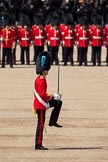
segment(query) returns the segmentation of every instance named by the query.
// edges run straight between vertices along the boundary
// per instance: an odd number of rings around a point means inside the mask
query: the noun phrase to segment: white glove
[[[61,98],[61,94],[59,94],[55,93],[54,95],[54,99],[60,100]]]
[[[49,44],[47,45],[50,45],[50,41],[46,42]]]

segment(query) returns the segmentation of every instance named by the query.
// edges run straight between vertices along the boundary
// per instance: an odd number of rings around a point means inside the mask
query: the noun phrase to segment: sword
[[[58,83],[57,92],[59,95],[59,89],[60,77],[60,70],[59,59],[58,62],[58,74],[57,79],[58,77]]]
[[[58,76],[58,81],[57,94],[57,98],[60,99],[62,98],[60,97],[64,94],[60,94],[60,70],[59,59],[58,61],[58,72],[57,76],[58,74],[57,78]]]

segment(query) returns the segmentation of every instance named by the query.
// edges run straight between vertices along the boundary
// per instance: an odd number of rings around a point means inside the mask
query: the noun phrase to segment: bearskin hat
[[[81,26],[86,25],[87,27],[88,23],[88,20],[86,16],[82,16],[80,19],[80,24]]]
[[[45,51],[44,51],[40,53],[37,58],[36,63],[36,73],[38,74],[42,74],[42,72],[46,70],[50,70],[51,66],[51,56],[49,52]]]
[[[23,26],[30,26],[30,21],[28,16],[23,14],[22,14],[20,18],[20,19],[19,23]]]
[[[105,20],[105,24],[108,24],[108,14],[107,12]]]
[[[63,21],[65,25],[74,25],[74,22],[72,14],[68,13],[67,12],[64,16],[64,20]]]
[[[50,15],[52,15],[51,18],[51,22],[52,26],[59,26],[60,24],[60,18],[57,12],[54,12]]]
[[[37,25],[44,25],[45,24],[43,14],[42,12],[38,12],[40,13],[35,13],[33,17],[33,23]]]
[[[96,18],[95,16],[94,24],[97,25],[101,25],[101,19],[98,15]]]

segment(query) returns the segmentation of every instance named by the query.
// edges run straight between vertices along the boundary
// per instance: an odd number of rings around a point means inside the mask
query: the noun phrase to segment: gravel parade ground
[[[35,66],[32,61],[30,65],[20,65],[20,62],[17,61],[17,65],[12,68],[8,65],[4,68],[0,68],[0,162],[68,162],[108,162],[108,67],[105,62],[106,52],[105,46],[102,50],[102,66],[97,66],[93,67],[91,63],[88,61],[89,66],[78,66],[78,63],[76,61],[76,48],[74,54],[75,65],[71,67],[69,62],[67,66],[62,66],[63,62],[60,62],[60,93],[63,94],[62,97],[63,104],[58,123],[64,126],[62,128],[50,127],[48,126],[49,118],[51,113],[51,109],[48,110],[46,114],[46,120],[45,124],[43,145],[50,149],[46,151],[40,150],[35,150],[34,148],[35,132],[37,119],[35,115],[32,114],[31,110],[33,101],[34,87],[34,82],[36,75],[35,70]],[[47,77],[48,89],[48,93],[53,93],[57,92],[57,78],[58,66],[53,65]],[[89,48],[88,56],[88,60],[90,61],[91,53]],[[17,52],[17,60],[19,60],[19,46]],[[61,48],[59,53],[59,57],[61,61]],[[33,52],[32,47],[31,48],[31,61]]]

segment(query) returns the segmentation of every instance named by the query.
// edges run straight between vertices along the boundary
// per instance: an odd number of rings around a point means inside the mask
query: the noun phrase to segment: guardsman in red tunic
[[[24,25],[22,29],[20,31],[19,38],[21,50],[21,64],[25,64],[24,54],[26,51],[26,64],[29,65],[30,63],[30,47],[31,39],[30,30],[29,30],[27,25]]]
[[[90,38],[89,44],[91,45],[92,37],[92,31],[94,27],[95,29],[95,24],[93,24],[89,25],[89,29],[88,27],[89,33],[89,40]],[[91,48],[91,62],[93,62],[93,52],[92,45]]]
[[[20,30],[23,28],[21,24],[19,24],[18,26],[17,24],[16,31],[17,39],[17,43],[19,43],[20,37]]]
[[[73,55],[74,45],[74,40],[75,42],[74,36],[75,38],[74,31],[72,26],[72,22],[70,21],[71,22],[66,22],[65,24],[66,26],[64,30],[64,38],[63,42],[64,52],[64,64],[66,67],[68,60],[69,57],[69,60],[72,66],[73,65],[74,65]]]
[[[33,35],[32,33],[33,37],[33,39],[35,54],[35,59],[34,57],[35,60],[35,64],[36,62],[37,57],[40,52],[44,51],[45,39],[45,32],[43,23],[40,19],[40,21],[38,21],[37,26],[34,30]]]
[[[83,66],[82,65],[84,61],[84,65],[87,66],[87,56],[89,41],[89,31],[88,31],[86,22],[83,20],[82,21],[80,24],[81,26],[79,30],[78,31],[77,35],[78,39],[77,37],[79,52],[79,66]]]
[[[18,24],[16,27],[16,35],[17,43],[16,41],[17,45],[21,45],[19,44],[20,42],[20,32],[22,29],[23,28],[21,24]],[[21,50],[20,53],[20,60],[18,61],[21,61]]]
[[[57,64],[58,66],[59,61],[58,60],[58,54],[60,42],[60,37],[59,24],[58,20],[54,20],[52,23],[52,27],[49,32],[49,36],[50,42],[49,43],[50,49],[52,60],[52,65],[53,63],[54,61],[56,66]]]
[[[13,35],[9,25],[7,23],[5,27],[5,29],[4,27],[1,31],[2,43],[2,68],[5,68],[5,59],[7,55],[7,60],[9,60],[10,67],[13,68],[12,57],[12,52],[11,54],[12,50],[13,40]]]
[[[62,104],[62,101],[60,99],[60,95],[58,94],[53,94],[55,95],[48,94],[47,89],[47,84],[46,77],[48,74],[49,69],[50,71],[51,65],[51,57],[49,53],[45,51],[45,52],[40,53],[37,58],[36,67],[36,72],[38,76],[36,78],[34,84],[34,101],[33,108],[36,112],[38,118],[37,123],[36,133],[35,140],[35,149],[44,150],[48,150],[48,148],[47,148],[42,145],[43,139],[43,132],[45,120],[45,116],[47,108],[54,107],[54,109],[52,111],[49,123],[49,126],[62,127],[62,126],[57,123],[57,122],[60,112]],[[55,98],[56,96],[56,100]]]
[[[49,33],[49,32],[52,27],[51,22],[50,23],[45,25],[45,36],[46,40],[47,50],[50,51],[49,43],[50,42]]]
[[[108,24],[106,24],[103,30],[103,42],[106,48],[106,61],[108,67]]]
[[[61,23],[59,27],[61,37],[61,41],[62,51],[62,58],[61,62],[64,62],[64,49],[63,44],[64,36],[64,32],[65,28],[67,28],[65,24],[66,23]]]
[[[93,66],[97,65],[96,64],[97,61],[99,67],[100,65],[101,67],[101,48],[103,44],[103,30],[101,26],[101,22],[99,18],[98,17],[95,21],[95,26],[92,30],[91,32],[92,42],[91,42],[93,53]]]
[[[75,36],[75,44],[77,47],[77,63],[79,60],[79,52],[78,43],[78,39],[77,35],[79,28],[80,30],[81,25],[79,23],[77,24],[76,24],[74,28]]]
[[[35,30],[37,27],[37,25],[35,23],[31,28],[31,41],[33,45],[34,55],[33,56],[33,60],[31,61],[35,62],[35,54],[34,41]]]
[[[77,33],[81,26],[80,24],[76,24],[74,28],[75,35],[75,39],[77,42]],[[76,44],[77,44],[77,43],[76,42]]]
[[[31,28],[31,40],[34,40],[34,34],[35,30],[37,27],[37,25],[35,23]]]
[[[12,42],[13,40],[12,51],[12,60],[13,64],[16,64],[16,50],[17,36],[17,30],[15,26],[13,24],[11,27],[12,34],[13,36],[12,35],[13,39]]]

